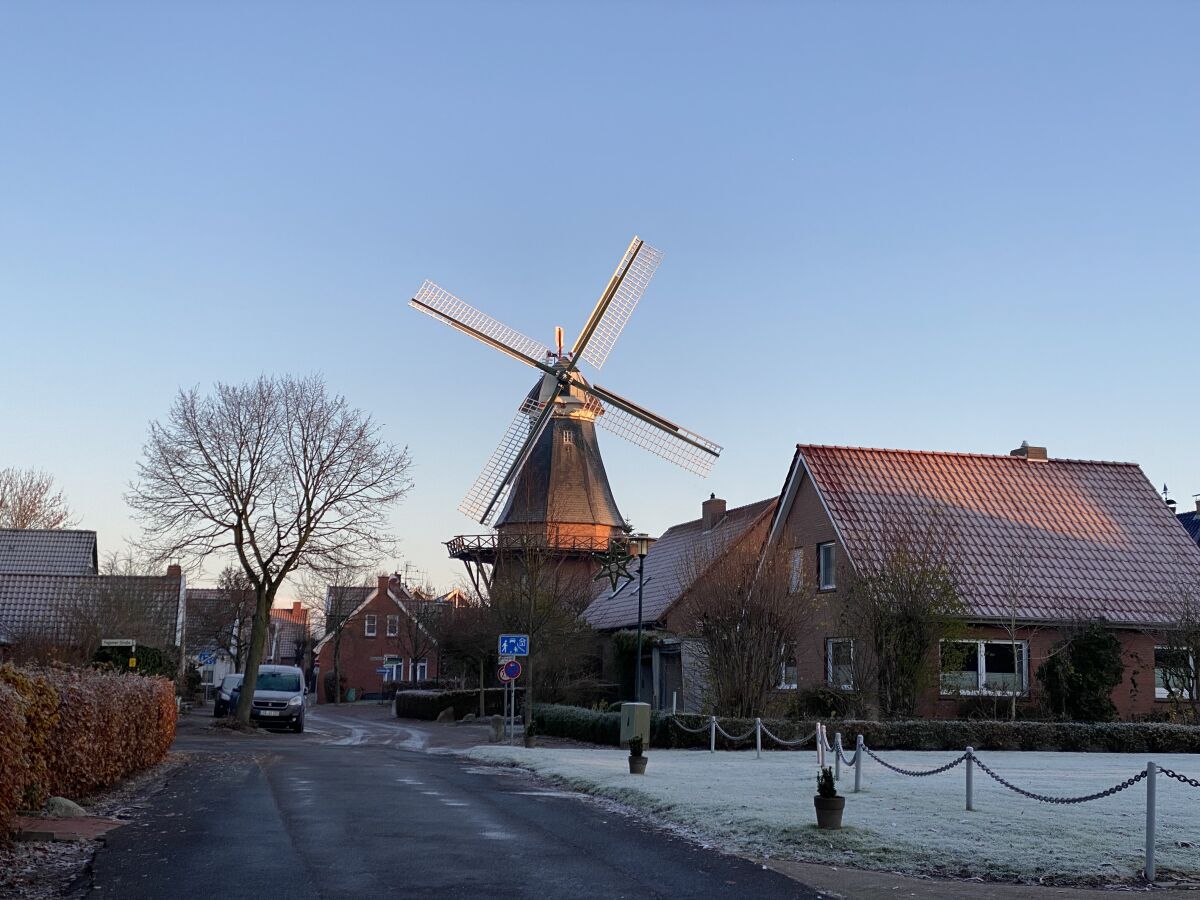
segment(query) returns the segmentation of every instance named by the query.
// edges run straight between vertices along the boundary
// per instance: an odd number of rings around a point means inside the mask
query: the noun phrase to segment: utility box
[[[626,702],[621,705],[621,717],[620,740],[622,746],[626,745],[631,737],[640,736],[643,742],[643,747],[648,749],[650,742],[650,705],[642,702]]]

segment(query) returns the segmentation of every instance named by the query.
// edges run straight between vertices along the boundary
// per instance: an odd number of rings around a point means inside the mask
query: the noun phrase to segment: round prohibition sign
[[[506,682],[515,681],[522,674],[522,667],[520,662],[515,660],[511,660],[500,666],[498,670],[498,676],[501,681]]]

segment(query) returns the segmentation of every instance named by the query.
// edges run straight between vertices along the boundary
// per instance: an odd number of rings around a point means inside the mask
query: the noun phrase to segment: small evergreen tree
[[[1081,721],[1113,721],[1116,717],[1116,709],[1110,696],[1123,679],[1124,671],[1121,643],[1102,619],[1086,623],[1079,633],[1059,643],[1049,657],[1037,670],[1037,677],[1043,686],[1048,705],[1054,714],[1063,718]]]

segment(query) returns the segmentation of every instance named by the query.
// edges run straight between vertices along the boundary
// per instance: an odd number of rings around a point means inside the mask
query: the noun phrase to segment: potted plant
[[[814,803],[817,819],[817,827],[823,829],[841,829],[845,798],[837,794],[832,768],[826,766],[820,770],[817,781],[817,793],[814,797]]]
[[[630,773],[640,775],[645,773],[648,760],[643,754],[643,739],[639,736],[634,736],[629,739],[628,743],[629,755],[628,760]]]

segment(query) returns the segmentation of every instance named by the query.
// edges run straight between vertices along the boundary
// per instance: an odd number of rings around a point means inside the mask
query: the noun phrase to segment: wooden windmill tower
[[[590,566],[594,553],[604,550],[626,530],[608,482],[595,431],[596,424],[698,475],[706,476],[722,447],[584,378],[578,368],[581,361],[601,369],[660,262],[662,254],[635,236],[569,352],[563,352],[563,329],[557,328],[553,350],[480,312],[427,280],[409,305],[543,373],[539,381],[520,403],[515,416],[497,447],[458,508],[482,524],[495,526],[496,534],[459,536],[446,543],[451,555],[463,561],[477,590],[487,591],[497,555],[509,546],[534,540],[563,557],[584,560]]]

